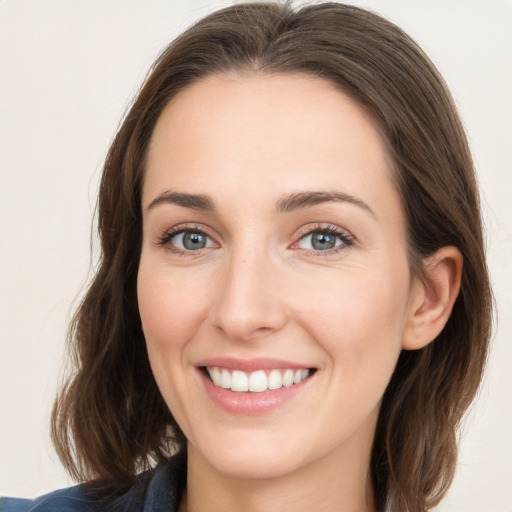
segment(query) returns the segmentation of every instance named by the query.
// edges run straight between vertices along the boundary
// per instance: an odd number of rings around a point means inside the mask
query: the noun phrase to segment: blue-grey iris
[[[183,236],[183,246],[188,250],[196,250],[201,249],[205,247],[207,242],[207,237],[203,234],[195,232],[186,232]]]
[[[316,250],[328,250],[334,248],[336,245],[336,239],[337,237],[331,234],[327,233],[313,233],[311,239],[311,243],[312,247]]]

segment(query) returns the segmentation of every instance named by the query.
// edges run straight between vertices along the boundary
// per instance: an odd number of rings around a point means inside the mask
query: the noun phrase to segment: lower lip
[[[214,385],[212,381],[207,377],[202,369],[199,369],[204,386],[207,393],[211,400],[218,406],[228,412],[243,415],[257,415],[267,413],[283,405],[292,399],[306,387],[312,376],[298,384],[294,384],[288,387],[282,387],[278,389],[261,392],[237,392]]]

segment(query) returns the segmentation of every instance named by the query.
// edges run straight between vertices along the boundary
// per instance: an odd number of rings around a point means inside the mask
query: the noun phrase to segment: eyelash
[[[171,242],[174,237],[180,234],[188,232],[193,233],[198,233],[208,238],[213,239],[208,233],[208,232],[201,227],[196,225],[189,226],[178,226],[167,231],[160,236],[156,244],[158,246],[164,247],[173,253],[182,256],[199,255],[203,250],[190,251],[192,250],[184,250],[173,247]]]
[[[295,245],[306,237],[315,233],[322,233],[334,236],[340,239],[342,243],[338,246],[331,249],[322,251],[313,249],[305,250],[308,256],[316,256],[321,257],[338,253],[354,244],[354,237],[342,229],[336,226],[328,224],[318,224],[312,227],[308,227],[298,234],[298,240],[292,245]],[[195,251],[178,249],[172,246],[171,242],[174,237],[180,234],[188,232],[193,233],[198,233],[207,237],[213,239],[201,226],[194,225],[190,226],[178,226],[164,233],[158,240],[156,246],[165,247],[171,252],[180,256],[185,256],[198,255],[203,251],[200,249]]]
[[[299,232],[298,241],[293,244],[295,245],[306,237],[315,233],[321,233],[331,235],[340,239],[342,243],[338,246],[331,249],[322,251],[313,249],[307,250],[307,255],[321,257],[336,254],[344,250],[349,247],[353,246],[354,242],[354,237],[344,230],[335,225],[325,224],[318,224],[314,226],[305,228],[303,232]]]

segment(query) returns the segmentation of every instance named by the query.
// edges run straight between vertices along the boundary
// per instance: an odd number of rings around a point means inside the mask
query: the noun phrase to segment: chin
[[[216,443],[205,443],[207,446],[196,446],[189,444],[189,451],[199,452],[200,457],[206,461],[208,465],[218,472],[230,478],[247,479],[272,479],[282,477],[292,473],[305,464],[305,449],[306,443],[287,443],[285,439],[268,438],[263,440],[261,436],[250,435],[244,436],[239,434],[228,437],[224,442],[220,442],[218,437]]]
[[[261,480],[270,479],[275,479],[284,477],[295,472],[303,465],[302,461],[294,460],[276,454],[274,457],[265,457],[260,454],[242,455],[228,451],[211,462],[212,466],[219,472],[230,478],[235,478],[245,480],[257,479]]]

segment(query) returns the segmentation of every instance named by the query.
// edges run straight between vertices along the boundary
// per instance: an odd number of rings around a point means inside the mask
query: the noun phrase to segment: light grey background
[[[197,18],[226,3],[215,0],[31,0],[0,0],[0,494],[32,496],[69,484],[49,441],[48,419],[64,354],[65,334],[71,312],[90,273],[90,232],[102,160],[120,119],[150,65],[163,46]],[[448,498],[439,509],[445,512],[512,512],[512,452],[512,342],[512,276],[512,181],[511,174],[512,118],[512,0],[366,0],[350,2],[378,11],[399,24],[423,46],[445,77],[456,99],[468,132],[481,183],[488,235],[489,260],[499,312],[494,344],[485,382],[478,400],[465,424],[458,473]]]

